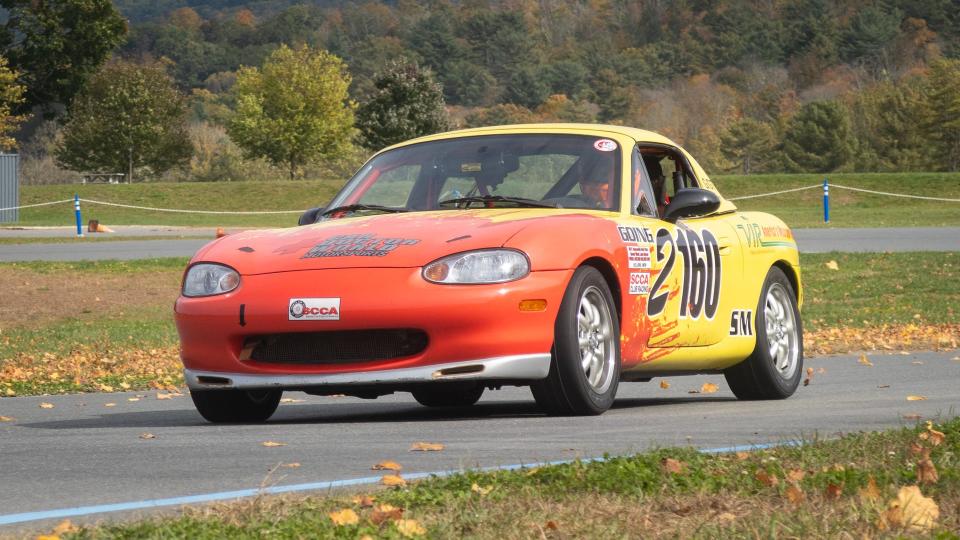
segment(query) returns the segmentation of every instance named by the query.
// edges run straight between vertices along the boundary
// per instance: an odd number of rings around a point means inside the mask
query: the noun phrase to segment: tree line
[[[0,48],[8,63],[0,71],[0,143],[30,114],[34,129],[22,143],[23,151],[76,170],[135,170],[152,177],[173,169],[182,177],[213,180],[276,175],[277,167],[287,176],[345,173],[368,152],[410,137],[454,127],[542,121],[618,123],[659,131],[686,147],[712,172],[959,170],[960,159],[960,8],[954,0],[886,1],[760,0],[603,2],[598,0],[549,3],[520,0],[452,3],[441,0],[320,4],[204,2],[158,11],[165,3],[117,2],[133,25],[105,0],[0,1],[10,15],[0,33]],[[96,118],[114,131],[98,139]],[[111,159],[95,164],[97,143]],[[90,46],[78,50],[65,36]],[[152,96],[158,106],[143,105]],[[130,127],[122,137],[117,126]]]

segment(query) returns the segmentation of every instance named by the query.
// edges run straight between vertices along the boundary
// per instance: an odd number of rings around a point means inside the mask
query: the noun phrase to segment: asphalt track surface
[[[832,251],[853,252],[916,251],[960,251],[960,227],[938,228],[856,228],[834,229],[795,229],[794,234],[801,252],[808,253],[819,253]],[[0,244],[0,262],[31,261],[35,260],[52,261],[99,260],[108,259],[126,260],[163,257],[189,257],[210,240],[204,239],[172,239],[168,240],[122,240],[106,242],[54,243],[40,244]],[[32,238],[26,231],[0,229],[0,238]],[[175,234],[189,234],[187,229],[180,229]],[[198,232],[209,233],[208,229],[199,229]]]
[[[736,401],[721,376],[670,377],[670,389],[662,389],[657,382],[622,384],[614,408],[599,417],[554,418],[539,414],[526,388],[488,391],[476,407],[444,411],[421,407],[407,394],[396,394],[373,401],[289,393],[275,416],[267,424],[217,425],[205,423],[195,411],[188,395],[160,401],[153,392],[0,398],[0,414],[16,420],[0,424],[0,525],[0,534],[22,534],[55,524],[62,518],[23,522],[21,513],[205,494],[244,489],[378,476],[370,467],[385,458],[402,463],[404,474],[535,463],[566,459],[628,454],[664,446],[693,446],[703,449],[777,443],[909,425],[921,419],[945,420],[956,415],[960,399],[955,389],[960,370],[958,351],[871,355],[872,367],[858,363],[856,355],[806,359],[806,366],[816,369],[811,384],[784,401],[752,402]],[[133,517],[142,512],[72,516],[74,523]],[[418,440],[446,444],[441,452],[410,452],[410,445]],[[689,393],[709,381],[721,387],[715,394]],[[280,468],[269,474],[279,463],[300,463],[298,468]],[[287,446],[263,447],[265,441],[283,442]],[[925,396],[923,401],[907,401],[910,395]],[[42,401],[53,404],[55,408],[40,408]],[[146,432],[156,438],[140,438]]]

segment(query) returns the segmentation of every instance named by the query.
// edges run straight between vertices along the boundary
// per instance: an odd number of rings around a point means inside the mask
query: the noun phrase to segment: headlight
[[[207,263],[198,263],[189,268],[185,277],[182,292],[183,296],[192,297],[209,296],[227,293],[237,288],[240,283],[240,276],[235,270],[223,265]]]
[[[435,283],[452,284],[479,284],[508,282],[522,278],[530,272],[530,266],[527,257],[521,252],[513,250],[498,249],[467,252],[449,256],[437,260],[424,267],[422,274],[425,280]]]

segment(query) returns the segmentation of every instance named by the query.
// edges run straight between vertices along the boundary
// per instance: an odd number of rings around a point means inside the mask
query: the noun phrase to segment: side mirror
[[[312,208],[304,212],[300,217],[298,221],[298,226],[313,224],[316,222],[318,215],[326,208],[320,207]]]
[[[673,223],[682,218],[702,216],[709,214],[715,211],[719,208],[721,202],[717,194],[712,191],[700,188],[685,188],[676,192],[670,203],[665,210],[663,219],[669,222]]]

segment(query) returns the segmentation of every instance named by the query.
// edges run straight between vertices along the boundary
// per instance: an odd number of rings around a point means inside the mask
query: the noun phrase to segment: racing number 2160
[[[656,251],[657,263],[662,265],[661,270],[652,287],[647,306],[648,317],[659,315],[665,307],[670,290],[662,290],[664,282],[673,270],[677,251],[682,256],[683,276],[679,317],[696,319],[703,315],[709,320],[715,316],[719,301],[722,266],[717,238],[708,230],[704,228],[700,233],[690,230],[677,230],[677,236],[675,240],[667,229],[658,229],[656,237]],[[669,250],[664,249],[669,245]]]

